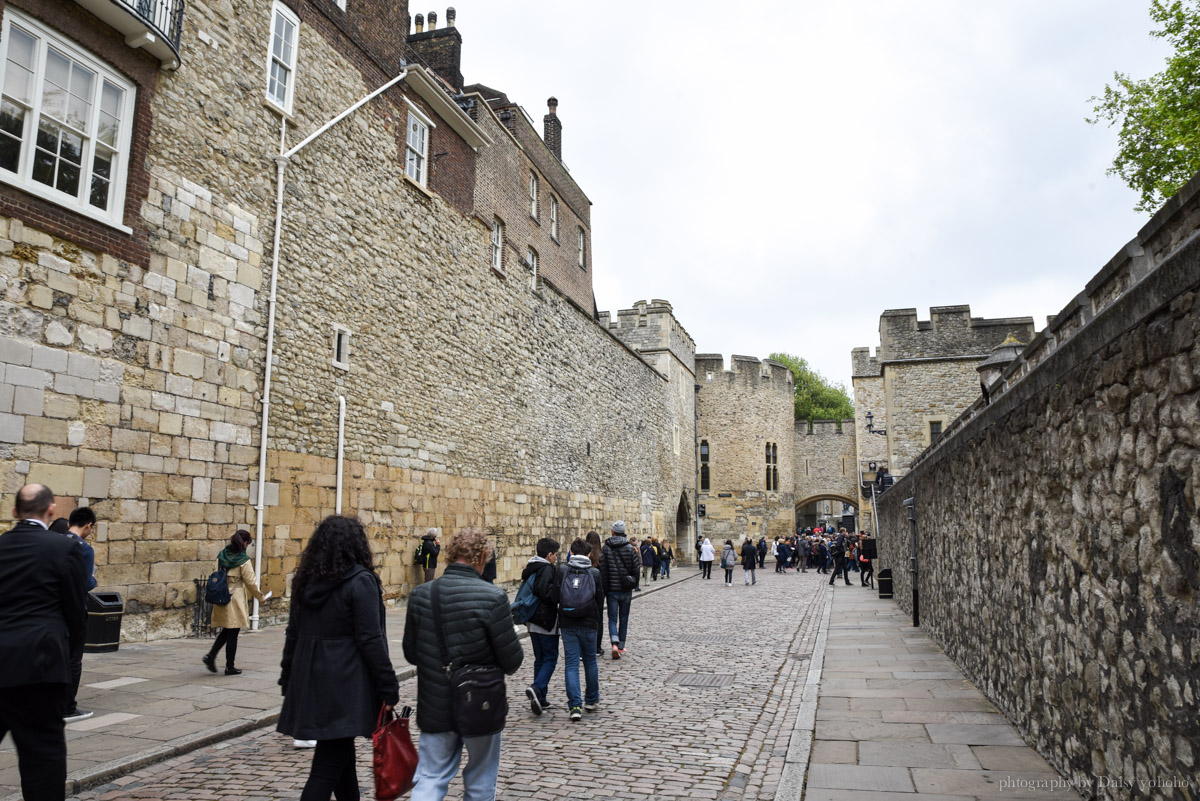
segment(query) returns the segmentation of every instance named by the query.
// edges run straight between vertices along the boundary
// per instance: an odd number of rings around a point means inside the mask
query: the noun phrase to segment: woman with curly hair
[[[284,699],[277,730],[300,740],[317,740],[310,774],[299,801],[329,801],[334,794],[339,801],[357,801],[360,797],[356,773],[354,737],[370,737],[382,705],[394,706],[398,699],[398,682],[388,652],[382,591],[364,529],[357,519],[333,514],[320,523],[306,547],[293,580],[292,607],[286,634],[280,678]]]
[[[586,540],[591,547],[589,555],[593,567],[599,568],[602,549],[602,541],[597,531],[592,530],[586,533]],[[602,619],[597,627],[596,652],[598,656],[604,654],[604,624]]]

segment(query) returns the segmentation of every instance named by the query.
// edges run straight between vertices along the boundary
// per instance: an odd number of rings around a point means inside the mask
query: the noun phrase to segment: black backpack
[[[231,601],[231,593],[228,586],[226,570],[218,564],[218,569],[210,575],[206,583],[204,596],[204,600],[212,605],[221,606],[228,605]]]
[[[423,551],[424,539],[417,546],[414,553],[414,560],[413,564],[417,566],[422,566],[424,561],[424,555]]]

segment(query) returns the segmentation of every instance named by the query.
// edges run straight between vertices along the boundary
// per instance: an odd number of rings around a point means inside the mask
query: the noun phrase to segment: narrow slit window
[[[497,217],[493,222],[491,245],[491,265],[494,270],[501,273],[503,272],[503,257],[504,225]]]
[[[341,369],[348,370],[350,366],[349,359],[349,352],[351,332],[346,328],[339,325],[335,325],[333,335],[333,365]]]
[[[530,211],[530,216],[535,219],[538,219],[539,206],[538,202],[539,182],[536,173],[531,171],[529,183]]]
[[[559,237],[558,210],[558,199],[551,193],[550,200],[550,206],[549,210],[550,216],[550,220],[551,236],[557,241]]]

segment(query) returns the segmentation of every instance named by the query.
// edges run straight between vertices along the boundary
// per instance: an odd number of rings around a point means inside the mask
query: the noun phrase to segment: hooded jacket
[[[722,549],[721,560],[721,566],[725,569],[731,569],[736,563],[736,555],[733,547],[729,544],[725,544]]]
[[[639,585],[640,579],[641,557],[625,535],[613,535],[604,542],[601,555],[600,567],[602,588],[605,593],[620,592],[630,592]]]
[[[567,565],[558,568],[559,585],[569,577],[569,567],[585,569],[591,572],[596,589],[593,605],[581,616],[576,616],[560,613],[558,618],[559,628],[580,628],[594,630],[599,628],[602,618],[602,612],[604,601],[604,591],[601,578],[600,570],[591,566],[591,562],[588,556],[573,554],[569,556]]]
[[[520,582],[524,584],[531,576],[536,576],[533,586],[533,592],[540,602],[528,622],[531,626],[535,626],[542,631],[530,629],[531,633],[555,634],[558,616],[559,588],[556,568],[546,559],[536,555],[529,560],[522,573]]]
[[[699,561],[714,561],[715,555],[715,551],[709,539],[705,538],[700,548],[700,552]]]
[[[419,546],[420,550],[420,566],[425,569],[436,569],[441,546],[437,544],[435,535],[428,534],[422,535],[422,541]]]
[[[454,731],[450,681],[443,669],[438,632],[439,623],[445,639],[449,659],[456,668],[465,665],[496,665],[509,675],[518,671],[523,659],[523,649],[516,635],[508,597],[502,589],[486,581],[469,565],[456,562],[446,565],[444,574],[435,581],[417,586],[409,597],[403,643],[404,657],[416,667],[418,680],[417,723],[422,732],[444,733]],[[441,619],[435,623],[432,604],[432,589],[435,585],[439,587]]]
[[[387,649],[385,616],[380,581],[374,573],[357,564],[339,578],[314,582],[305,586],[293,601],[284,646],[280,681],[285,695],[277,730],[294,738],[323,740],[372,735],[381,703],[396,704],[398,697],[398,683]]]

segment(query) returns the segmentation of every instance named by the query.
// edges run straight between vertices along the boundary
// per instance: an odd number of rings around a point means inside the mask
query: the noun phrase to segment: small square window
[[[930,440],[931,444],[939,439],[942,433],[942,421],[930,421],[929,426]]]
[[[350,370],[349,356],[350,338],[351,334],[350,330],[342,326],[335,324],[333,334],[333,353],[332,364],[336,367],[345,370]]]

